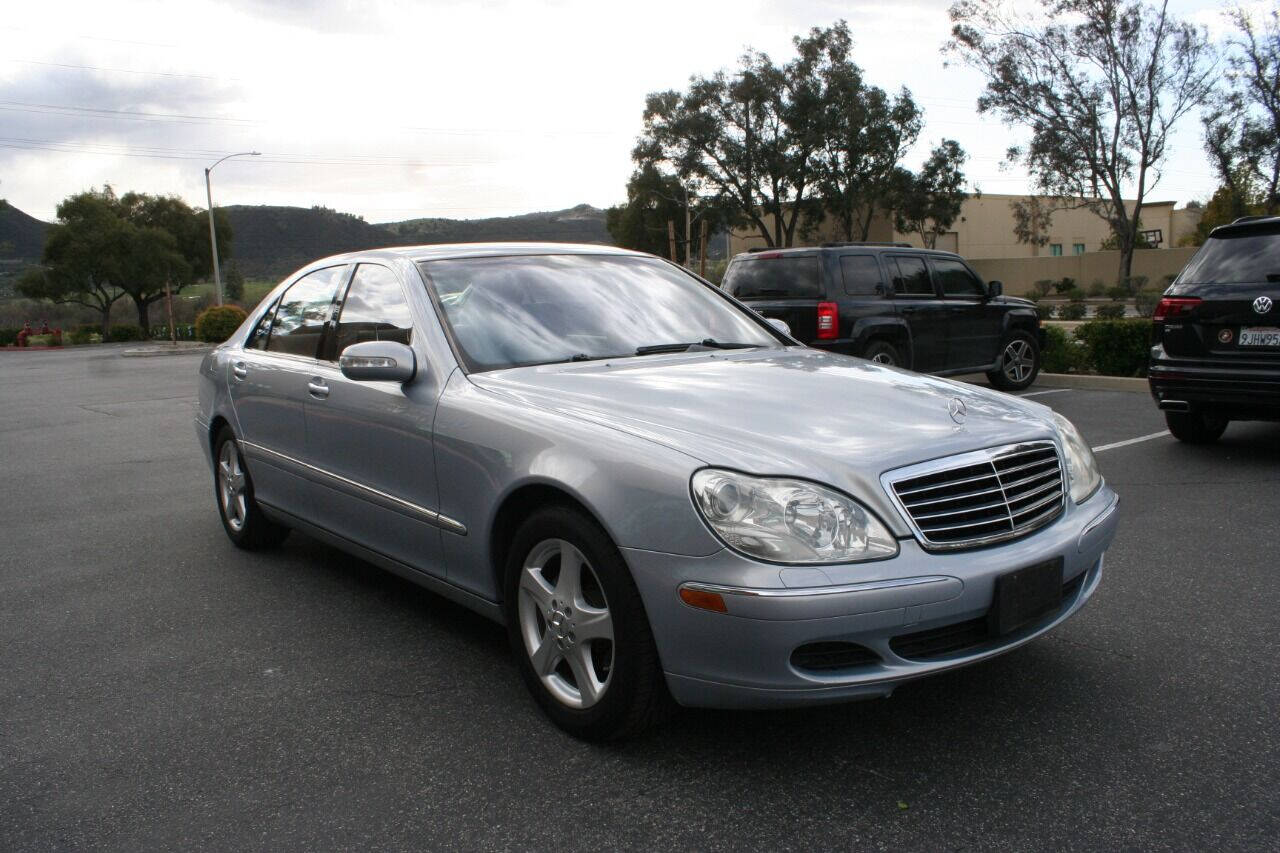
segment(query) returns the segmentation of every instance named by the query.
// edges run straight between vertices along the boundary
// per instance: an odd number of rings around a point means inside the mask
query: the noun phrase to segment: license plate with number
[[[1240,330],[1238,341],[1239,346],[1280,347],[1280,328],[1272,327],[1247,327]]]

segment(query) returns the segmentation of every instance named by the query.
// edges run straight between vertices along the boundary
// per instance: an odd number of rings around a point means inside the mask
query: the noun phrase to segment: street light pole
[[[232,153],[220,159],[204,170],[206,181],[206,187],[213,270],[215,280],[216,300],[218,306],[223,304],[223,290],[220,275],[219,259],[216,241],[216,230],[211,192],[210,172],[222,162],[233,157],[242,156],[260,156],[259,151]]]

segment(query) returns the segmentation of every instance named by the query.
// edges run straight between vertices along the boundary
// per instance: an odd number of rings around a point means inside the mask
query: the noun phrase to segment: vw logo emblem
[[[957,424],[963,424],[967,415],[967,409],[966,405],[962,399],[957,397],[950,400],[948,404],[948,409],[951,419]]]
[[[1253,301],[1252,306],[1254,311],[1259,314],[1265,314],[1271,311],[1273,306],[1273,302],[1271,298],[1267,296],[1259,296]]]

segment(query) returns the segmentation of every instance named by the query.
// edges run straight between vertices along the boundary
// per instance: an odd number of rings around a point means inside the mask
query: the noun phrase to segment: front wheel
[[[524,681],[543,711],[566,732],[590,740],[614,740],[635,735],[661,718],[671,703],[640,595],[617,548],[593,520],[568,507],[547,507],[530,516],[516,531],[507,564],[505,596],[509,639]]]
[[[999,362],[996,369],[987,373],[987,377],[992,385],[1004,391],[1014,391],[1026,389],[1033,383],[1040,369],[1041,358],[1039,348],[1034,338],[1029,333],[1018,331],[1009,335],[1002,345]]]
[[[1217,441],[1223,434],[1228,424],[1228,420],[1222,417],[1196,411],[1191,412],[1166,412],[1165,417],[1170,432],[1181,441],[1193,444],[1209,444]]]

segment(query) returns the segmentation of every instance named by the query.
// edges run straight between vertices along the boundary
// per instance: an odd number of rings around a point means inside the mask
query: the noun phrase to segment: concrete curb
[[[202,354],[209,351],[213,348],[213,344],[199,344],[184,342],[177,345],[165,344],[126,349],[121,353],[121,357],[148,357],[186,355]]]
[[[1100,390],[1150,394],[1147,378],[1041,373],[1032,387],[1071,388],[1085,390]]]

